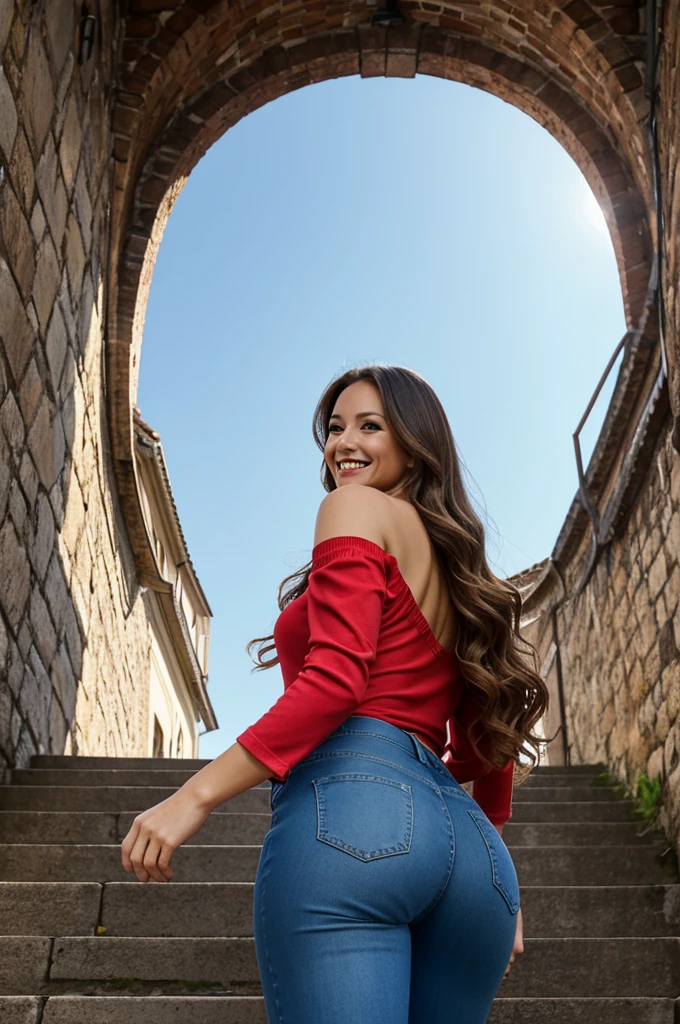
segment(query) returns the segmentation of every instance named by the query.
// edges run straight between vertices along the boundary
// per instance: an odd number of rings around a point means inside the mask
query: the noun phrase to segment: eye
[[[366,426],[368,425],[376,427],[376,429],[380,429],[379,425],[372,421],[365,421],[362,426]],[[334,432],[334,427],[339,427],[339,424],[332,424],[329,428],[329,433]]]

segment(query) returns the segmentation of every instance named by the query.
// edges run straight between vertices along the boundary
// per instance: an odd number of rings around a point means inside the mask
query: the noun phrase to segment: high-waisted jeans
[[[456,782],[445,766],[415,735],[373,717],[353,715],[292,769],[286,783],[273,782],[270,798],[272,821],[263,843],[254,889],[254,935],[268,1024],[485,1024],[512,952],[520,899],[516,870],[505,843],[475,800]]]

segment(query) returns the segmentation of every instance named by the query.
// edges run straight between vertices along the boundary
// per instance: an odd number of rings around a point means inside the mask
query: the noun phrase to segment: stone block
[[[30,567],[25,549],[18,538],[11,520],[6,519],[0,533],[0,564],[3,570],[0,574],[0,602],[10,625],[16,635],[28,598],[30,586]]]
[[[21,463],[20,472],[20,479],[21,485],[28,500],[29,505],[33,506],[36,498],[38,485],[38,478],[37,473],[28,452],[24,452]]]
[[[33,160],[25,133],[21,128],[17,134],[15,142],[10,170],[10,176],[17,196],[28,220],[28,212],[32,209],[35,193],[35,177]]]
[[[42,333],[46,330],[55,301],[59,287],[61,275],[57,254],[50,236],[47,232],[43,238],[38,251],[33,292],[33,298],[40,326]]]
[[[28,429],[32,423],[39,403],[42,392],[42,382],[34,359],[31,359],[19,392],[19,403],[23,417],[24,423]],[[22,463],[26,457],[26,452]]]
[[[72,0],[66,0],[66,2],[56,3],[47,3],[45,10],[45,23],[53,67],[57,73],[61,72],[66,57],[74,43],[75,33],[75,24],[74,5]]]
[[[46,602],[38,589],[34,587],[30,599],[30,616],[34,639],[43,662],[47,666],[51,665],[56,649],[57,640],[56,631],[50,617]]]
[[[76,174],[83,142],[80,124],[76,94],[72,92],[67,105],[65,119],[59,147],[59,156],[63,174],[63,178],[67,194],[71,193]]]
[[[61,420],[53,404],[45,393],[28,437],[28,444],[42,484],[47,490],[51,489],[64,465],[65,444]]]
[[[26,313],[23,301],[15,285],[8,266],[0,258],[0,339],[3,344],[15,382],[19,382],[33,346],[34,332]]]
[[[24,544],[26,540],[26,526],[28,507],[16,477],[12,482],[11,486],[8,506],[10,515],[18,536]]]
[[[11,254],[14,275],[25,302],[30,298],[35,271],[35,259],[33,237],[21,206],[7,179],[0,190],[0,223],[2,227],[2,238],[5,251]]]
[[[75,713],[77,686],[77,681],[72,668],[65,642],[63,639],[60,643],[50,671],[52,686],[57,695],[67,721],[72,722]]]
[[[43,580],[55,543],[55,529],[54,518],[50,502],[42,492],[37,499],[37,515],[34,541],[30,549],[30,556],[33,567],[39,580]]]
[[[86,256],[84,250],[78,222],[74,215],[70,214],[68,218],[66,233],[66,263],[68,271],[72,304],[76,309],[80,300],[82,279]]]
[[[4,49],[10,30],[14,9],[14,0],[0,0],[0,53]]]
[[[18,994],[30,994],[40,990],[47,979],[53,939],[47,937],[29,936],[0,936],[0,992]]]
[[[39,246],[43,238],[46,226],[46,221],[40,200],[36,199],[30,221],[30,226],[37,246]]]
[[[20,409],[12,391],[8,391],[0,409],[0,430],[3,434],[9,450],[12,454],[14,461],[18,461],[24,443],[25,433],[24,424]]]
[[[67,331],[60,305],[56,303],[53,308],[45,341],[45,348],[55,393],[58,389],[68,345]]]
[[[30,31],[25,65],[22,75],[22,87],[20,103],[21,114],[33,153],[37,154],[42,151],[54,109],[54,89],[40,32],[34,23]]]
[[[44,149],[38,163],[36,170],[36,183],[55,247],[59,249],[62,243],[68,211],[68,199],[62,178],[53,137],[50,132],[47,138]]]
[[[5,162],[9,165],[17,131],[18,119],[12,91],[5,75],[4,68],[0,64],[0,146],[5,158]]]
[[[667,580],[667,569],[664,549],[662,546],[650,567],[648,575],[648,583],[651,600],[655,601]]]

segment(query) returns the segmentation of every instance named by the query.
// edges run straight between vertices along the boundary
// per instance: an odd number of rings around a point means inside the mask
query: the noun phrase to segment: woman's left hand
[[[508,965],[505,972],[504,977],[508,975],[511,966],[515,959],[517,954],[524,952],[523,937],[523,932],[522,911],[520,906],[517,912],[516,930],[513,948]]]
[[[170,867],[170,860],[174,850],[187,841],[204,823],[210,811],[197,802],[195,795],[181,788],[170,797],[136,816],[130,829],[121,846],[122,865],[128,873],[135,873],[139,881],[147,882],[151,879],[161,882],[169,880],[173,873]]]

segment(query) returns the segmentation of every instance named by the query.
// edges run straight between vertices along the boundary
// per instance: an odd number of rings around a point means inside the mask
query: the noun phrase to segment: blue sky
[[[161,434],[175,498],[194,566],[212,608],[209,690],[221,729],[201,738],[200,756],[215,757],[275,702],[283,687],[279,667],[255,674],[244,647],[251,638],[270,634],[278,611],[276,596],[280,580],[310,559],[316,513],[325,492],[320,483],[321,455],[312,438],[311,415],[325,385],[347,367],[377,361],[411,367],[433,386],[447,411],[473,501],[486,527],[488,564],[499,577],[510,576],[550,554],[578,485],[572,435],[615,345],[626,329],[613,247],[599,208],[582,174],[557,141],[526,115],[484,91],[418,75],[415,80],[346,78],[301,89],[252,113],[217,142],[193,171],[170,216],[152,283],[141,358],[138,402],[144,418]],[[620,357],[581,437],[587,464],[613,385]]]

